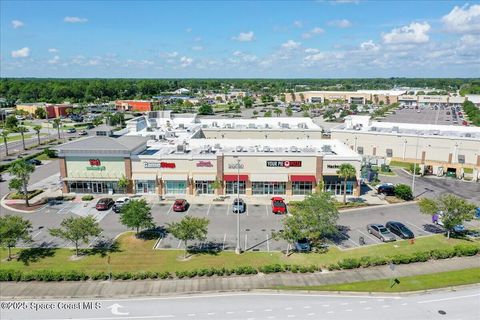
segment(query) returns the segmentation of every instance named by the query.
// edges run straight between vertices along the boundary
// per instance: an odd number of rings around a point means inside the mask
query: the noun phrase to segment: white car
[[[128,197],[122,197],[117,199],[116,199],[114,204],[113,207],[113,211],[117,213],[120,212],[121,209],[123,205],[124,205],[130,201],[130,198]]]

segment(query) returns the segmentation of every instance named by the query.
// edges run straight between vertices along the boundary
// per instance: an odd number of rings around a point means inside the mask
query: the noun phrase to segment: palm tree
[[[353,165],[347,163],[343,163],[337,171],[337,173],[339,177],[344,179],[344,196],[343,203],[346,204],[346,190],[347,181],[348,179],[356,177],[356,170],[353,166]]]
[[[25,126],[19,126],[14,130],[17,132],[21,134],[22,142],[23,146],[23,150],[26,150],[24,135],[25,133],[29,131]]]
[[[8,136],[10,133],[11,132],[7,130],[3,130],[0,134],[2,136],[5,146],[5,148],[6,156],[10,155],[8,153],[8,145],[7,140]]]
[[[38,141],[38,145],[42,144],[41,143],[40,138],[40,131],[42,128],[42,126],[40,125],[35,125],[33,128],[34,131],[36,132]]]
[[[35,166],[25,161],[20,161],[14,163],[8,170],[11,175],[15,177],[9,181],[9,188],[18,190],[19,192],[24,194],[27,208],[29,206],[28,191],[28,183],[30,178],[30,174],[35,171]]]
[[[57,118],[53,120],[53,127],[56,128],[57,128],[58,139],[60,139],[60,133],[61,123],[61,119],[59,118]]]
[[[281,115],[282,114],[282,110],[278,108],[275,108],[274,111],[277,116],[277,117]]]

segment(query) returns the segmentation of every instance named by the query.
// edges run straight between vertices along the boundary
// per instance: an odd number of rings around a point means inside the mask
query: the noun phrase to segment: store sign
[[[199,167],[213,167],[213,163],[212,165],[211,161],[200,161],[196,163],[196,166]]]
[[[144,162],[144,168],[172,168],[172,169],[176,167],[175,163],[163,162]]]
[[[101,161],[98,159],[89,159],[90,166],[99,166],[101,165]]]
[[[228,169],[244,169],[244,165],[243,164],[231,163],[227,165],[228,167]]]
[[[336,164],[327,164],[327,168],[330,169],[339,169],[340,167],[340,165]]]
[[[302,161],[290,161],[286,160],[288,161],[267,161],[266,164],[267,167],[283,167],[287,168],[292,167],[301,167],[302,165]]]
[[[105,171],[106,169],[106,167],[101,165],[101,163],[100,159],[89,159],[89,161],[90,167],[86,167],[87,171]]]

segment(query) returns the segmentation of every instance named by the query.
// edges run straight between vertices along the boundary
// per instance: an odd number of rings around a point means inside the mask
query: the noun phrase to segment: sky
[[[115,78],[299,78],[434,77],[480,77],[480,1],[364,1],[360,0],[304,1],[52,1],[15,1],[1,0],[0,8],[0,77]]]

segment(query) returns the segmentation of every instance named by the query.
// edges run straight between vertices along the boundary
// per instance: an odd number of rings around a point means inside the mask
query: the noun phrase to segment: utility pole
[[[416,150],[415,155],[415,160],[413,168],[412,179],[412,184],[411,188],[412,192],[412,195],[414,195],[415,182],[417,159],[418,161],[418,154],[419,138],[417,134]]]
[[[238,209],[236,213],[237,215],[237,240],[235,252],[237,254],[241,254],[240,237],[240,212]],[[240,165],[240,160],[238,157],[234,157],[237,159],[236,167],[237,165],[237,205],[239,202],[239,193],[240,195],[239,189],[239,185],[240,179],[239,181]]]

